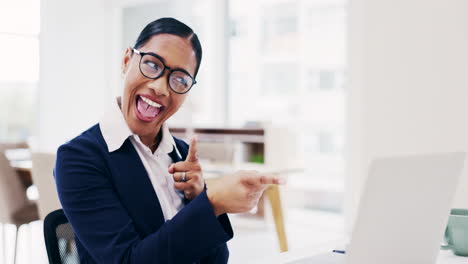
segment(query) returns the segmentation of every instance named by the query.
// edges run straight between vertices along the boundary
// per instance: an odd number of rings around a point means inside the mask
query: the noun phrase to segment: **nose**
[[[169,96],[170,93],[168,85],[168,73],[166,72],[160,77],[156,79],[150,81],[149,86],[149,88],[153,90],[157,96]]]

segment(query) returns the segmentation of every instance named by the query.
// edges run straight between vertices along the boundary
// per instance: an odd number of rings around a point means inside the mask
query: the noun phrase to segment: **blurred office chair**
[[[53,175],[53,171],[56,159],[55,154],[43,153],[32,153],[32,174],[33,182],[37,187],[39,194],[38,206],[40,219],[44,220],[45,217],[51,212],[61,208],[57,193]]]
[[[79,264],[79,258],[74,237],[74,232],[65,215],[62,209],[60,209],[52,212],[47,215],[44,220],[44,236],[47,253],[50,264]]]
[[[14,253],[14,263],[16,263],[16,258],[18,231],[20,226],[39,219],[37,206],[35,202],[28,200],[25,189],[22,185],[18,175],[13,167],[11,167],[10,163],[5,154],[6,149],[27,147],[27,145],[21,144],[0,144],[0,221],[2,224],[12,224],[16,226]],[[3,228],[2,236],[4,261],[5,259],[5,228]]]

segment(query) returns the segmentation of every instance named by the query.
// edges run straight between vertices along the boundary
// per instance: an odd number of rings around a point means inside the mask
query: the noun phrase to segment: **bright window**
[[[344,161],[343,157],[344,131],[344,93],[343,84],[345,73],[345,0],[237,0],[230,2],[231,29],[230,33],[229,76],[229,118],[232,125],[241,126],[251,121],[266,121],[290,127],[300,139],[299,149],[307,164],[305,173],[291,177],[287,185],[309,191],[316,189],[323,189],[334,192],[343,192],[344,180]],[[336,207],[325,209],[340,210]]]
[[[35,98],[39,76],[39,47],[40,13],[39,0],[20,0],[16,1],[4,1],[0,2],[0,59],[0,102],[0,141],[19,141],[26,140],[31,135],[31,131],[33,126]]]

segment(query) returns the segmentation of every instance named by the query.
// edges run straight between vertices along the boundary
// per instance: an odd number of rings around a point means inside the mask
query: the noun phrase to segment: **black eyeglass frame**
[[[133,52],[140,55],[139,67],[140,73],[144,76],[149,79],[157,79],[161,77],[165,73],[166,69],[170,71],[169,72],[167,79],[168,83],[168,85],[172,91],[178,94],[184,94],[191,90],[191,88],[198,82],[191,75],[190,73],[183,69],[174,69],[169,67],[164,64],[163,60],[159,55],[152,53],[142,52],[136,49],[137,48],[132,48]],[[148,55],[160,60],[164,68],[158,76],[154,77],[150,77],[144,74],[141,68],[142,59],[144,55]],[[188,75],[192,80],[192,85],[184,92],[179,92],[173,89],[170,83],[170,78],[171,74],[176,71],[182,72]]]

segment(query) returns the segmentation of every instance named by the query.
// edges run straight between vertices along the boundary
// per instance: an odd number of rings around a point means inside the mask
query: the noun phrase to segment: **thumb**
[[[186,158],[186,161],[191,162],[196,162],[198,161],[197,146],[197,137],[195,136],[193,137],[192,138],[189,147],[188,154]]]

